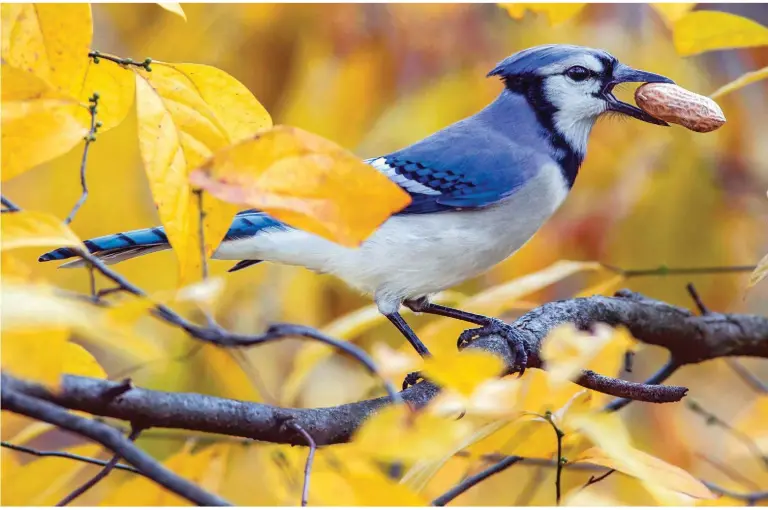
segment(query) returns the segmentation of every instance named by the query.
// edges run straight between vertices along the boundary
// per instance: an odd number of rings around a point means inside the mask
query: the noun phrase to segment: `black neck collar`
[[[554,117],[557,111],[544,95],[543,78],[535,75],[527,75],[523,77],[515,76],[505,77],[504,81],[507,89],[512,93],[523,96],[534,111],[542,130],[543,135],[548,139],[555,153],[555,159],[559,163],[564,178],[569,188],[573,186],[584,157],[582,153],[573,148],[557,130],[554,123]]]

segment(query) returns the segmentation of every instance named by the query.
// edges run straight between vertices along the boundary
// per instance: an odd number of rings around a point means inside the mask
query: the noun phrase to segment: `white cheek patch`
[[[546,79],[544,85],[544,92],[547,99],[557,110],[553,117],[553,121],[556,129],[565,139],[573,149],[583,155],[585,154],[589,134],[594,123],[599,115],[605,112],[608,104],[602,99],[593,95],[600,90],[600,83],[596,80],[589,80],[582,83],[574,82],[561,75],[555,75]]]
[[[396,168],[388,164],[385,158],[381,157],[365,160],[364,162],[370,165],[385,175],[394,182],[410,193],[414,193],[430,195],[440,195],[441,192],[428,187],[414,180],[408,178],[398,173]]]

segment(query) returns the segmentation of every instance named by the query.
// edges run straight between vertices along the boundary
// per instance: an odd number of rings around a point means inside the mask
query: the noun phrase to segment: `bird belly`
[[[497,204],[483,209],[390,217],[358,250],[349,250],[330,271],[360,290],[374,294],[381,310],[397,307],[405,299],[420,297],[444,290],[483,273],[508,257],[525,244],[563,201],[568,190],[559,167],[554,164],[542,167],[540,172],[514,193]]]

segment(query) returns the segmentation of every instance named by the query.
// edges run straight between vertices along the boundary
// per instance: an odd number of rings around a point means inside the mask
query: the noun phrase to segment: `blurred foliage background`
[[[552,25],[545,15],[529,12],[517,21],[496,4],[348,4],[326,5],[274,4],[184,4],[187,22],[151,4],[94,4],[95,49],[125,57],[216,65],[244,83],[270,112],[276,124],[294,125],[326,137],[364,157],[374,157],[405,146],[483,107],[501,91],[501,83],[484,77],[497,61],[520,49],[543,43],[569,43],[604,48],[631,66],[667,75],[686,88],[705,95],[744,73],[768,65],[767,48],[715,52],[684,58],[676,54],[667,22],[647,4],[589,4],[573,18]],[[719,131],[707,135],[631,121],[601,120],[592,134],[585,163],[566,203],[521,251],[485,275],[455,289],[467,295],[545,267],[561,259],[598,261],[624,268],[754,265],[768,250],[768,134],[768,81],[761,81],[718,100],[729,122]],[[100,359],[112,378],[132,376],[137,384],[165,390],[192,391],[290,406],[326,406],[365,398],[377,388],[374,381],[353,363],[333,355],[297,374],[297,359],[307,344],[290,341],[233,354],[199,344],[152,320],[142,326],[162,354],[152,360]],[[228,261],[211,263],[212,275],[226,275],[227,286],[216,315],[226,327],[255,333],[274,320],[324,327],[371,303],[332,277],[267,263],[227,276]],[[134,113],[120,126],[98,137],[87,164],[90,196],[72,225],[82,239],[159,224],[139,156]],[[768,470],[739,442],[683,405],[633,404],[626,412],[637,446],[708,480],[729,480],[714,464],[738,462],[738,472],[764,488],[768,485]],[[681,306],[693,306],[684,286],[692,281],[711,310],[768,314],[768,284],[745,292],[748,273],[634,278],[620,285]],[[3,184],[3,192],[25,208],[45,211],[64,217],[80,194],[78,173],[81,145],[66,155]],[[755,395],[723,360],[683,369],[669,383],[691,386],[690,397],[730,423],[754,412]],[[259,446],[261,454],[231,453],[254,478],[230,477],[222,491],[237,504],[296,503],[298,493],[260,492],[255,471],[277,451],[298,477],[304,457],[287,447]],[[534,504],[554,504],[551,487],[522,495],[528,480],[551,475],[519,465],[458,500],[466,505],[507,503],[515,490]],[[117,270],[148,291],[172,289],[176,278],[174,254],[165,252],[122,263]],[[606,272],[578,274],[529,297],[532,304],[568,297],[609,278]],[[54,264],[33,264],[34,273],[72,290],[87,292],[88,279],[85,271],[57,271]],[[368,350],[376,340],[399,346],[403,340],[389,323],[378,322],[349,337]],[[139,440],[143,448],[163,458],[180,450],[185,439],[149,434]],[[642,380],[664,361],[663,353],[647,348],[639,357],[632,379]],[[768,25],[767,5],[707,5],[702,8],[736,12]],[[463,469],[449,465],[433,482],[437,488],[449,486]],[[26,420],[4,416],[4,440],[24,428]],[[99,501],[114,485],[104,482],[79,502]],[[743,360],[754,373],[768,380],[767,362]],[[603,482],[625,492],[628,480],[614,476]],[[38,250],[22,250],[18,256],[32,265]],[[419,331],[431,319],[409,317]],[[631,87],[620,92],[631,98]]]

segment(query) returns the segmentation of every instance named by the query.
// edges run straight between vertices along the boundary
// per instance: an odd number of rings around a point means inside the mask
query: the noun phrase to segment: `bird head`
[[[628,82],[643,83],[647,82],[674,83],[671,79],[654,73],[634,69],[621,63],[613,56],[602,50],[570,45],[543,45],[524,50],[512,55],[498,64],[487,76],[501,76],[509,91],[524,95],[544,126],[562,136],[574,150],[584,155],[588,135],[592,126],[599,116],[610,111],[657,125],[668,125],[663,121],[655,118],[635,106],[617,99],[613,94],[613,88],[618,84]]]

